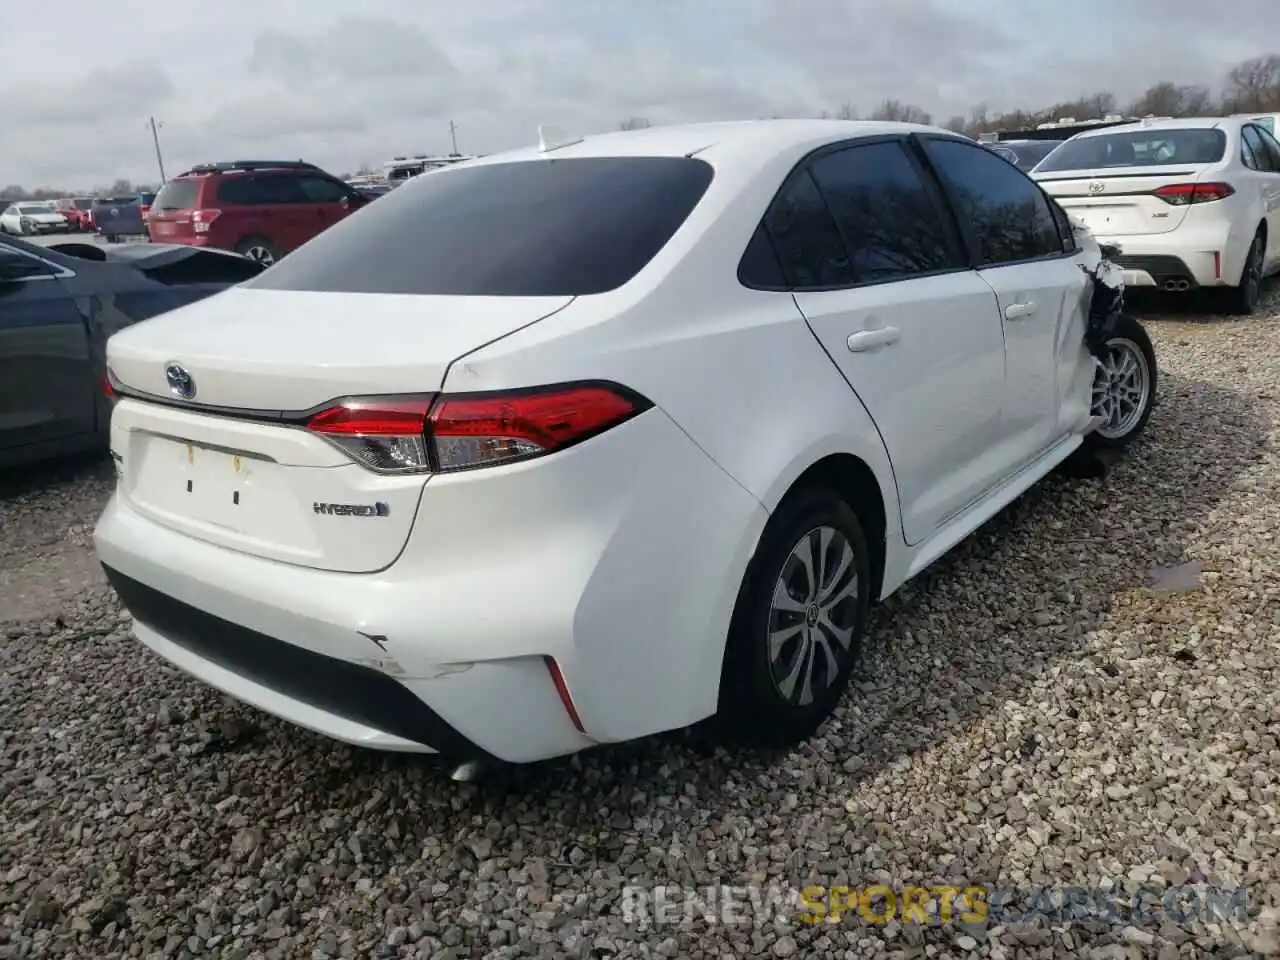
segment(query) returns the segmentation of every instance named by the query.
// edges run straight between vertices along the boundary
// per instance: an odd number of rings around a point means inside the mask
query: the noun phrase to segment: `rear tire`
[[[279,259],[278,247],[269,238],[262,236],[252,236],[244,239],[234,248],[235,252],[261,263],[265,268],[271,265]]]
[[[857,515],[846,502],[826,488],[807,488],[790,495],[769,519],[740,589],[726,644],[716,725],[720,740],[752,747],[785,748],[809,738],[838,705],[858,656],[866,630],[870,600],[870,570],[866,540]]]
[[[1104,424],[1085,437],[1085,445],[1097,449],[1122,449],[1134,441],[1144,430],[1150,418],[1155,400],[1158,377],[1157,361],[1152,343],[1141,323],[1132,316],[1123,313],[1117,317],[1113,330],[1103,345],[1103,367],[1096,372],[1093,387],[1091,413],[1108,417]]]
[[[1261,287],[1265,253],[1265,236],[1261,226],[1255,235],[1248,252],[1239,285],[1225,290],[1225,310],[1228,314],[1242,316],[1252,316],[1258,311],[1261,300]]]

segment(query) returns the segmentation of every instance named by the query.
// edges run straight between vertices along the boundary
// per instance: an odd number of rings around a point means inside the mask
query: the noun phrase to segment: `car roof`
[[[1244,122],[1236,118],[1205,117],[1201,118],[1172,118],[1134,122],[1081,132],[1071,139],[1082,139],[1119,133],[1128,133],[1146,130],[1210,129],[1219,127],[1225,124],[1231,124],[1233,120],[1238,124]]]
[[[490,155],[454,165],[458,167],[550,158],[643,156],[689,157],[702,156],[717,162],[753,161],[800,148],[816,148],[830,142],[899,133],[928,132],[957,137],[955,133],[944,128],[888,121],[853,121],[810,119],[773,119],[767,120],[709,122],[657,127],[590,135],[545,151],[535,146]]]

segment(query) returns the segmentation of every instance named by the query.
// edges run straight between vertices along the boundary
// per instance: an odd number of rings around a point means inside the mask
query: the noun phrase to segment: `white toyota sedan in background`
[[[1085,222],[1100,242],[1118,244],[1123,252],[1115,261],[1125,268],[1126,284],[1178,292],[1199,288],[1220,288],[1230,311],[1251,315],[1259,307],[1261,279],[1280,269],[1280,143],[1262,126],[1248,117],[1155,120],[1088,131],[1075,135],[1033,169],[1032,176],[1071,213]]]
[[[874,122],[763,121],[645,129],[490,156],[419,176],[327,231],[249,283],[112,336],[107,352],[118,487],[96,530],[97,552],[143,643],[198,679],[295,723],[351,743],[473,760],[531,761],[717,718],[724,734],[751,744],[791,744],[809,735],[835,708],[856,659],[871,603],[892,593],[1086,443],[1124,447],[1150,416],[1158,372],[1149,340],[1135,319],[1120,320],[1097,361],[1082,341],[1093,282],[1069,220],[1026,175],[980,145],[937,128]]]

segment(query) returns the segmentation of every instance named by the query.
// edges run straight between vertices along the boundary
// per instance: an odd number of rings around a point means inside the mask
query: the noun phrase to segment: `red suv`
[[[235,251],[269,265],[368,202],[358,191],[313,165],[299,161],[239,161],[199,165],[164,183],[151,206],[145,222],[152,242],[207,246]]]

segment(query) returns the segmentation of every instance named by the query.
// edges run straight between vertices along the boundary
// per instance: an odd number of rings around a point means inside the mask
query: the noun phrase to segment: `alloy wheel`
[[[1092,394],[1092,412],[1104,416],[1104,421],[1097,429],[1101,436],[1112,440],[1122,438],[1135,428],[1142,418],[1149,399],[1151,379],[1149,365],[1145,354],[1138,344],[1126,338],[1117,338],[1107,342],[1105,355],[1095,376]]]
[[[807,706],[838,679],[842,663],[850,654],[856,625],[859,584],[853,547],[843,533],[831,526],[820,526],[803,535],[796,543],[784,563],[773,592],[768,625],[768,661],[775,689],[784,701],[795,706]]]

